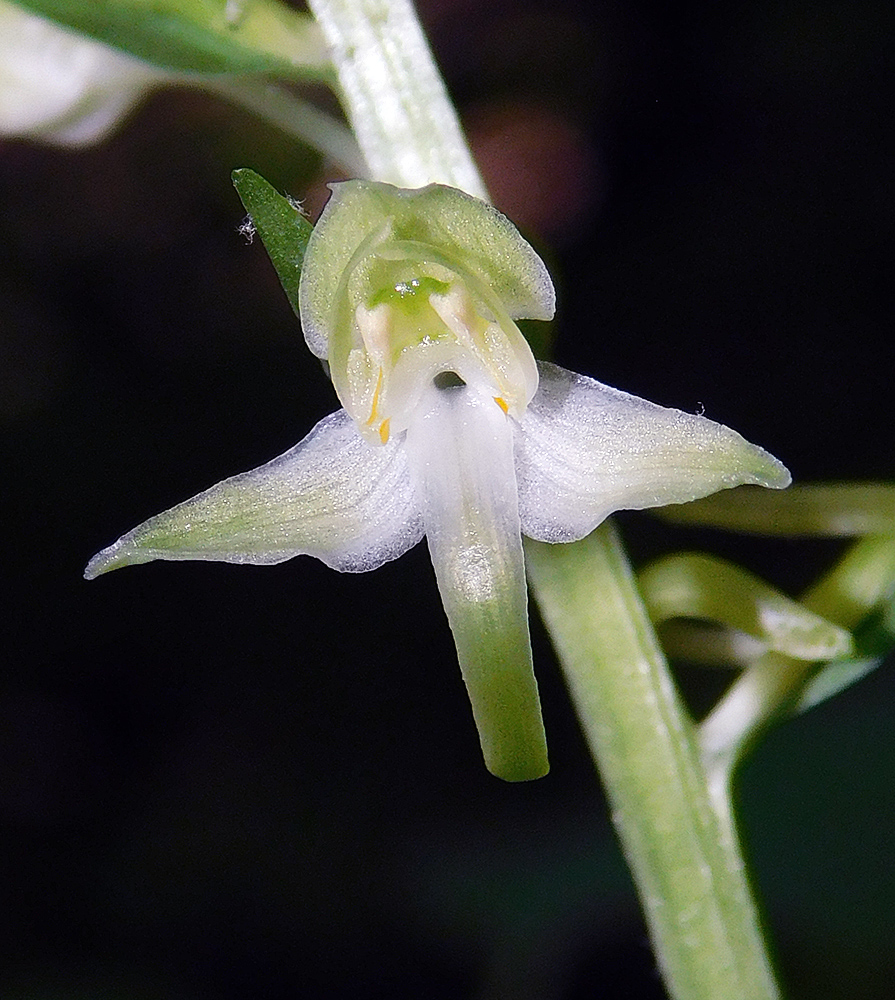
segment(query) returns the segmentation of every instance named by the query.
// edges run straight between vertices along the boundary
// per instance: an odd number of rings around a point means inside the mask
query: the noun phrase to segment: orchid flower
[[[0,136],[36,139],[61,146],[87,145],[102,140],[152,87],[165,82],[170,75],[139,60],[31,13],[5,0],[0,0]]]
[[[775,458],[718,423],[638,398],[552,364],[536,362],[514,319],[553,317],[554,287],[541,259],[506,218],[486,203],[442,185],[407,191],[367,180],[338,183],[307,245],[298,294],[302,324],[310,351],[325,361],[343,407],[323,419],[294,448],[258,469],[231,478],[138,526],[90,561],[85,576],[156,559],[205,559],[266,565],[309,553],[339,571],[369,571],[402,554],[426,537],[489,771],[509,780],[526,780],[547,773],[547,752],[529,641],[522,535],[552,543],[582,539],[614,510],[680,503],[744,482],[778,488],[788,485],[790,475]]]

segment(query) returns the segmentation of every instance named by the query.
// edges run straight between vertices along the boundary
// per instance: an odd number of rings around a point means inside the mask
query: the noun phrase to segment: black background
[[[554,769],[537,784],[507,786],[485,772],[424,545],[372,575],[340,576],[308,558],[269,568],[157,563],[84,583],[86,559],[143,518],[288,448],[336,404],[330,385],[309,353],[259,242],[249,247],[236,231],[244,213],[228,182],[231,168],[248,165],[317,208],[328,170],[269,130],[214,99],[183,90],[156,95],[103,147],[70,152],[0,141],[0,401],[4,600],[0,686],[0,994],[5,998],[481,998],[659,997],[663,994],[599,789],[541,625],[532,627]],[[589,4],[430,2],[422,14],[494,196],[548,256],[560,293],[555,359],[614,386],[727,423],[785,460],[798,480],[894,478],[891,309],[891,5],[879,3]],[[886,667],[842,696],[770,734],[745,768],[740,785],[746,842],[790,997],[859,1000],[888,994],[893,967],[893,673]],[[669,528],[639,514],[619,518],[634,561],[696,545],[729,555],[795,593],[834,560],[842,544],[737,538]],[[719,688],[718,678],[682,672],[682,683],[697,703]]]

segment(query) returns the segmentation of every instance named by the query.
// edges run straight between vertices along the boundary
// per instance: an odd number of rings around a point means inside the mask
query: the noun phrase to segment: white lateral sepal
[[[301,442],[279,457],[258,468],[222,481],[208,490],[142,523],[92,559],[85,574],[89,579],[120,566],[160,559],[180,560],[194,559],[256,564],[274,564],[301,554],[313,555],[336,570],[356,572],[371,570],[405,553],[422,538],[422,518],[408,477],[406,457],[397,442],[378,448],[369,447],[344,409],[323,418]]]
[[[168,80],[170,75],[139,60],[33,14],[13,4],[0,0],[0,135],[28,138],[63,146],[87,145],[102,140],[150,89]]]
[[[586,536],[614,510],[639,509],[693,500],[722,489],[750,483],[778,489],[789,485],[790,474],[778,460],[731,429],[701,416],[661,406],[551,364],[540,362],[538,391],[521,418],[515,445],[522,532],[538,541],[569,542]]]

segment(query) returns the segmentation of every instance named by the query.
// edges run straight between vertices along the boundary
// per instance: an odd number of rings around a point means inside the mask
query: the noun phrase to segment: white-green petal
[[[352,572],[370,571],[404,553],[422,538],[422,516],[408,475],[406,458],[397,441],[378,448],[368,445],[343,409],[322,419],[305,439],[284,454],[257,469],[232,477],[136,527],[91,560],[84,574],[88,579],[121,566],[157,560],[205,560],[272,565],[301,554],[313,555],[336,570]]]
[[[151,87],[167,80],[169,75],[140,61],[28,12],[12,4],[0,0],[0,135],[31,138],[60,145],[84,145],[101,140]]]
[[[529,642],[526,586],[514,470],[512,421],[488,395],[479,395],[471,386],[429,390],[407,430],[406,447],[411,476],[424,503],[425,530],[441,596],[454,637],[487,767],[492,773],[507,780],[528,780],[542,776],[548,769],[546,744]]]
[[[548,542],[570,542],[586,536],[613,511],[687,502],[722,489],[750,483],[778,489],[789,485],[791,475],[779,461],[729,428],[704,417],[660,406],[548,363],[539,363],[540,387],[520,420],[516,440],[516,462],[522,531],[531,538]]]

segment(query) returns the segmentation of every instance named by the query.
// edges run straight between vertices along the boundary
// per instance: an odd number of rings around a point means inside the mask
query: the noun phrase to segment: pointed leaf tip
[[[240,168],[231,173],[232,182],[264,245],[295,313],[299,314],[299,282],[308,243],[313,227],[296,203],[280,193],[260,175],[248,168]]]

